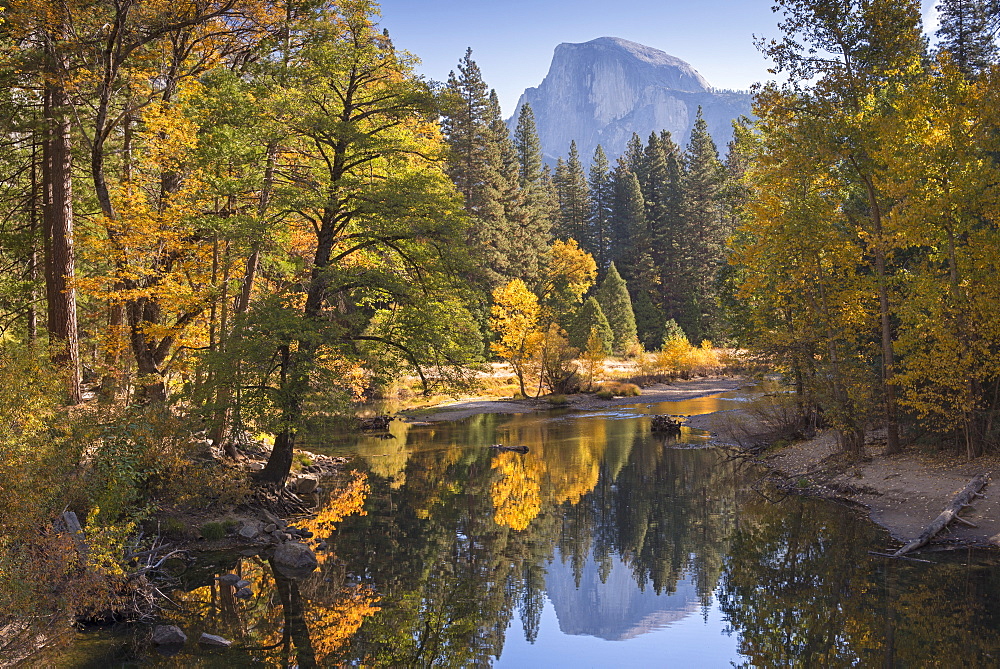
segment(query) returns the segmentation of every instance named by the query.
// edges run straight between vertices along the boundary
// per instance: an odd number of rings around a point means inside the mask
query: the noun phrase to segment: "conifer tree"
[[[464,198],[465,208],[473,218],[469,231],[469,245],[478,260],[474,281],[485,283],[491,290],[515,277],[533,276],[537,270],[525,269],[523,260],[532,256],[517,251],[515,232],[519,218],[523,215],[523,200],[518,182],[509,131],[503,121],[496,91],[488,91],[469,49],[458,65],[459,74],[450,73],[445,92],[445,113],[442,119],[442,126],[449,149],[447,172]]]
[[[597,292],[597,300],[605,314],[613,333],[613,351],[620,354],[626,352],[637,340],[635,317],[626,282],[622,279],[613,262]]]
[[[521,211],[517,215],[518,223],[511,232],[515,237],[521,264],[527,269],[522,277],[531,286],[538,280],[539,260],[545,253],[551,240],[552,221],[551,216],[551,195],[545,179],[540,141],[538,137],[533,112],[529,104],[521,106],[513,138],[513,155],[516,159],[517,175],[522,197]]]
[[[716,276],[722,264],[726,231],[722,193],[724,169],[699,107],[697,116],[685,154],[684,189],[684,210],[688,251],[686,255],[689,266],[686,304],[678,322],[694,341],[715,336],[715,320],[717,312]]]
[[[557,164],[556,186],[560,205],[560,215],[555,230],[556,236],[565,239],[576,239],[583,249],[594,255],[594,244],[588,226],[590,204],[587,182],[575,141],[571,141],[568,157],[561,170]]]
[[[997,26],[997,3],[993,0],[943,0],[937,5],[940,23],[936,33],[939,41],[938,49],[948,52],[960,71],[967,75],[975,75],[997,61],[998,52],[995,39]]]
[[[586,350],[591,332],[596,330],[604,346],[604,355],[610,355],[613,348],[614,337],[612,329],[604,312],[597,300],[592,296],[585,301],[578,311],[568,331],[570,345],[582,351]]]
[[[603,272],[611,262],[611,224],[613,192],[608,160],[600,143],[595,150],[589,174],[590,207],[589,220],[590,237],[594,243],[594,247],[591,252],[597,262],[599,272]]]
[[[619,160],[620,164],[626,169],[632,171],[639,178],[641,183],[643,179],[643,148],[644,146],[641,139],[637,133],[633,132],[632,136],[627,143],[625,150]]]
[[[458,76],[454,71],[450,72],[445,89],[445,112],[442,118],[442,127],[449,150],[447,171],[459,192],[463,194],[467,211],[476,216],[484,205],[483,198],[484,172],[487,168],[488,122],[489,102],[487,85],[483,80],[478,65],[472,58],[472,49],[468,48],[458,65]]]
[[[684,197],[682,178],[682,158],[678,147],[667,130],[660,134],[660,146],[665,160],[666,176],[661,193],[661,217],[653,234],[654,244],[657,250],[659,277],[658,302],[666,319],[675,319],[680,317],[689,283],[686,279],[688,265],[686,224],[683,207]]]

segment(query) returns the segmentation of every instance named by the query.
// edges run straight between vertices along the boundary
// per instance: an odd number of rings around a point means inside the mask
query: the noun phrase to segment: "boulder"
[[[318,477],[310,475],[296,477],[295,486],[295,490],[297,494],[307,494],[314,493],[319,486],[319,481]]]
[[[308,546],[297,542],[286,542],[276,547],[273,559],[275,569],[288,578],[295,579],[303,578],[314,570],[319,565],[316,556]]]
[[[151,640],[153,644],[158,646],[171,645],[182,645],[186,642],[187,638],[183,631],[178,627],[174,625],[159,625],[154,627]]]
[[[204,633],[202,633],[198,641],[199,645],[222,648],[227,648],[232,645],[232,641],[226,639],[220,636]]]
[[[246,539],[253,539],[261,532],[261,524],[257,521],[251,521],[245,521],[239,532],[240,536]]]

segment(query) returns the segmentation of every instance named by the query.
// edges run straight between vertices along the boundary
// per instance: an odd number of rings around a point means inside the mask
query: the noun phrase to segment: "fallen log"
[[[919,536],[909,542],[894,553],[892,557],[898,557],[922,547],[929,543],[932,539],[950,523],[957,519],[967,523],[969,522],[958,518],[958,514],[966,507],[970,505],[972,500],[976,497],[981,489],[988,483],[990,475],[987,471],[974,477],[952,500],[949,504],[927,527]]]

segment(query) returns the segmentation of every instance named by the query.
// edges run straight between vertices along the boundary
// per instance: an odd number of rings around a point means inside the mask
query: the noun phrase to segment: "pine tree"
[[[613,332],[613,351],[620,354],[627,351],[637,340],[635,317],[626,282],[620,276],[614,264],[611,264],[604,280],[597,291],[597,300],[605,314]]]
[[[565,239],[576,239],[583,249],[594,255],[594,244],[588,226],[590,203],[587,182],[575,141],[571,141],[567,159],[560,170],[558,164],[556,185],[560,206],[560,215],[555,229],[557,237]]]
[[[464,198],[465,208],[473,218],[468,232],[469,245],[478,260],[475,281],[484,283],[491,289],[506,283],[513,278],[537,274],[537,261],[528,264],[536,267],[534,272],[524,268],[524,259],[534,257],[529,253],[519,252],[516,246],[516,229],[523,202],[516,174],[510,172],[514,168],[513,149],[495,91],[488,91],[469,49],[458,65],[459,74],[450,73],[445,92],[445,110],[442,125],[449,148],[447,172]]]
[[[465,199],[466,211],[477,216],[484,205],[483,194],[484,172],[487,168],[486,146],[489,142],[487,120],[489,110],[488,87],[482,78],[480,69],[472,57],[472,50],[470,47],[458,65],[458,75],[451,71],[445,88],[445,112],[442,118],[442,127],[449,150],[447,172]]]
[[[612,329],[600,305],[593,296],[586,300],[577,313],[568,332],[570,345],[582,351],[586,350],[590,334],[595,328],[604,346],[605,355],[610,355],[612,351],[614,338]]]
[[[518,224],[512,232],[516,239],[515,243],[521,255],[521,263],[527,269],[532,268],[521,277],[531,286],[538,281],[539,261],[546,252],[552,236],[551,193],[545,178],[540,142],[537,133],[532,108],[525,103],[520,110],[512,144],[516,170],[522,197],[521,209],[517,212]]]
[[[942,0],[938,6],[940,24],[936,33],[939,41],[938,48],[949,53],[960,71],[968,75],[976,75],[997,61],[998,52],[995,40],[997,25],[997,9],[995,0]]]
[[[540,141],[538,137],[533,111],[529,104],[523,104],[519,112],[518,121],[514,133],[513,142],[516,149],[519,168],[519,177],[522,187],[536,183],[541,179],[543,162]]]
[[[611,262],[611,233],[610,226],[612,214],[612,203],[613,199],[612,182],[608,160],[600,143],[595,150],[589,174],[590,208],[588,223],[590,231],[590,237],[594,242],[594,248],[591,252],[597,262],[599,272],[603,272]]]
[[[481,181],[473,198],[479,203],[470,230],[470,244],[481,261],[478,269],[490,289],[505,284],[514,278],[534,278],[539,264],[532,254],[517,247],[518,231],[524,215],[523,196],[517,181],[514,153],[508,130],[502,118],[499,102],[495,92],[491,90],[484,118],[486,130],[483,136]]]
[[[627,143],[625,150],[619,160],[620,164],[626,169],[632,171],[639,178],[641,184],[643,177],[643,173],[642,169],[643,163],[643,144],[641,139],[638,134],[633,132],[632,136]]]
[[[656,252],[657,267],[659,271],[659,287],[657,301],[666,319],[675,319],[680,316],[686,293],[691,289],[686,279],[688,263],[687,250],[687,233],[684,214],[684,198],[680,149],[673,141],[669,131],[662,131],[660,138],[660,146],[665,161],[666,175],[661,191],[660,217],[651,233]]]
[[[686,298],[681,317],[676,319],[694,341],[718,335],[715,321],[717,314],[716,276],[722,264],[726,231],[722,192],[724,169],[718,157],[718,151],[699,109],[685,154],[684,189],[684,210],[689,269]]]

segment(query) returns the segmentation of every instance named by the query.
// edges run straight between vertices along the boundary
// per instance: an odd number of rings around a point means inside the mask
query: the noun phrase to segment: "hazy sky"
[[[620,37],[660,49],[690,63],[716,88],[746,89],[756,81],[768,79],[766,60],[753,47],[753,36],[778,37],[777,16],[771,13],[771,0],[385,0],[381,1],[381,25],[388,28],[397,48],[409,50],[422,60],[419,71],[430,79],[444,81],[469,46],[487,84],[497,90],[505,116],[511,114],[523,89],[538,85],[546,74],[555,46],[563,42],[584,42],[602,36]],[[938,0],[922,0],[926,25],[933,21],[933,7]]]

